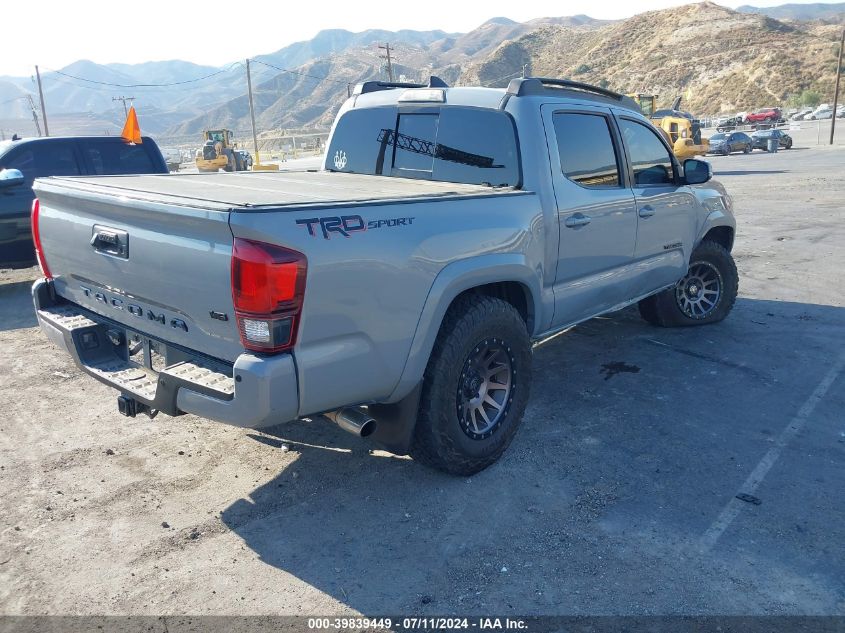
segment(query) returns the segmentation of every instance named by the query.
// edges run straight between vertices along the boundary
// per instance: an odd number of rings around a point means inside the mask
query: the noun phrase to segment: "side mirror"
[[[686,159],[683,164],[686,184],[690,185],[707,183],[713,176],[712,168],[709,162],[696,159]]]
[[[25,179],[21,171],[17,169],[3,169],[0,173],[0,188],[8,188],[20,185],[24,183]]]

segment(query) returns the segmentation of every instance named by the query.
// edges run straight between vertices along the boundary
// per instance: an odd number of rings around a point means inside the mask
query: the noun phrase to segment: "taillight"
[[[307,265],[306,258],[302,253],[271,244],[239,238],[235,238],[231,263],[232,292],[237,323],[242,343],[246,349],[264,352],[280,352],[291,348],[295,343],[304,294]]]
[[[35,252],[40,269],[45,278],[52,279],[52,276],[46,261],[40,237],[39,219],[40,211],[40,201],[36,198],[33,202],[31,212],[31,228],[35,250]]]

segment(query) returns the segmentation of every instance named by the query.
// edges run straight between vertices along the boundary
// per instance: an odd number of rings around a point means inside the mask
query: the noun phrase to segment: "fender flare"
[[[736,229],[736,223],[732,215],[726,211],[717,210],[710,213],[705,219],[697,236],[695,243],[696,247],[712,229],[716,228],[725,227],[731,229],[731,243],[728,251],[732,250]]]
[[[453,262],[439,272],[429,291],[416,328],[402,374],[387,402],[397,402],[411,392],[421,381],[436,339],[447,310],[456,297],[466,290],[492,283],[515,282],[523,285],[527,292],[526,302],[534,317],[534,330],[542,329],[541,272],[531,267],[522,254],[510,253],[485,255]]]

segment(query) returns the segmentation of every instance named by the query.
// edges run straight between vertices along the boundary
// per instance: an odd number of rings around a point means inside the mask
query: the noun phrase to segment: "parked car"
[[[746,115],[746,121],[749,123],[774,123],[780,121],[782,117],[780,108],[770,107],[760,109]]]
[[[251,155],[248,151],[244,150],[238,150],[239,154],[240,153],[243,165],[248,169],[251,169],[253,165],[253,159]]]
[[[735,129],[737,127],[743,123],[742,119],[737,116],[732,117],[723,117],[718,120],[716,128],[718,132],[723,132]]]
[[[800,109],[792,115],[790,116],[790,120],[795,121],[799,121],[804,119],[805,117],[813,112],[813,108],[806,107],[801,109]]]
[[[750,136],[742,132],[733,132],[731,133],[717,133],[710,137],[710,149],[709,153],[716,154],[727,155],[734,152],[741,151],[745,153],[750,153],[753,148],[753,142]]]
[[[822,120],[829,119],[833,118],[833,111],[832,107],[828,104],[822,104],[808,115],[805,120]]]
[[[567,80],[513,79],[507,89],[447,87],[434,77],[426,87],[369,82],[357,86],[336,117],[322,171],[277,172],[254,186],[249,175],[38,180],[35,214],[43,278],[32,287],[38,318],[46,336],[70,354],[81,370],[118,390],[121,413],[192,413],[240,426],[264,426],[323,414],[348,431],[447,472],[466,476],[491,465],[506,449],[521,423],[531,384],[532,342],[598,315],[638,302],[643,319],[662,327],[720,322],[730,311],[737,295],[738,273],[731,255],[735,228],[731,199],[704,160],[677,161],[670,147],[630,97]]]
[[[113,175],[121,174],[168,173],[168,168],[160,150],[152,139],[144,137],[141,144],[128,144],[119,137],[51,137],[18,139],[0,142],[0,241],[0,267],[24,267],[36,264],[30,225],[30,213],[35,196],[32,189],[35,178],[48,176]]]
[[[751,136],[753,144],[752,149],[757,149],[768,150],[768,141],[773,138],[777,139],[779,147],[786,149],[791,149],[793,144],[793,140],[789,134],[781,130],[774,129],[762,130],[754,132]]]

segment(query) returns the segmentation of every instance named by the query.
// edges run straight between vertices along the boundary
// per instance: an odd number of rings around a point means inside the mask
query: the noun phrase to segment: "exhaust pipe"
[[[377,424],[376,420],[359,408],[352,407],[326,413],[324,415],[335,423],[342,429],[348,432],[363,438],[370,436],[376,429]]]

